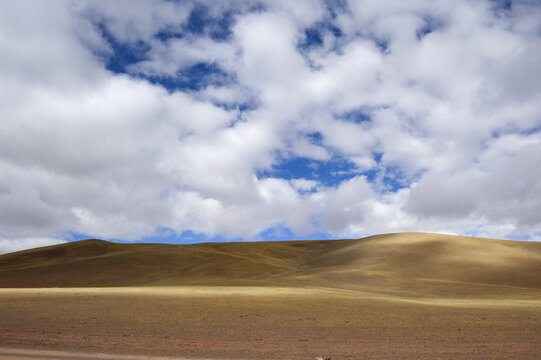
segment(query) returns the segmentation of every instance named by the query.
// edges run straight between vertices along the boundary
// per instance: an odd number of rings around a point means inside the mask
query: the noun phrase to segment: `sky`
[[[541,1],[438,0],[272,1],[166,1],[2,0],[0,6],[0,253],[87,238],[99,238],[108,240],[185,243],[215,241],[357,238],[379,233],[419,231],[541,241]]]

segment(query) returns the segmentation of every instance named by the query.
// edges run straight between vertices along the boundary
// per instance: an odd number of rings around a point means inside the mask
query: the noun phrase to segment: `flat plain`
[[[496,240],[420,233],[402,233],[376,236],[357,240],[344,240],[180,245],[158,244],[119,244],[95,240],[81,241],[0,256],[0,358],[24,359],[17,349],[68,351],[86,354],[99,353],[161,357],[224,359],[314,359],[319,356],[335,359],[538,359],[541,352],[541,243]]]

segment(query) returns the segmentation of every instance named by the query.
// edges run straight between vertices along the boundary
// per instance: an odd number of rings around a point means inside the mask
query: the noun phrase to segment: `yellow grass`
[[[336,289],[324,287],[304,288],[281,287],[235,286],[155,286],[153,287],[110,287],[102,288],[98,287],[68,288],[0,288],[0,296],[7,299],[21,297],[62,298],[68,296],[92,297],[90,296],[109,297],[127,296],[179,298],[243,298],[261,298],[282,300],[286,298],[309,299],[326,299],[330,300],[351,299],[362,301],[372,301],[441,306],[468,307],[489,307],[512,308],[524,306],[529,307],[541,307],[541,298],[522,299],[518,298],[467,298],[463,299],[451,298],[414,298],[372,293],[352,290]]]
[[[159,244],[120,244],[91,240],[59,245],[0,256],[0,287],[61,287],[176,286],[197,285],[228,286],[319,287],[328,287],[411,297],[441,297],[446,298],[516,296],[536,296],[541,286],[541,244],[537,243],[486,239],[419,233],[405,233],[376,236],[357,240],[301,241],[248,243],[226,243],[183,245]]]

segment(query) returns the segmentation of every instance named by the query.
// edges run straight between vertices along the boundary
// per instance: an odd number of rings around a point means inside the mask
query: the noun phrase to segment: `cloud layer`
[[[415,230],[527,239],[541,239],[541,183],[538,179],[541,160],[541,6],[536,1],[396,1],[367,0],[346,2],[230,1],[219,2],[124,1],[106,2],[80,1],[1,1],[0,6],[0,210],[0,252],[34,244],[28,238],[70,239],[77,236],[138,240],[150,237],[202,234],[206,237],[265,239],[282,232],[299,238],[322,233],[329,237],[357,237],[374,233]]]

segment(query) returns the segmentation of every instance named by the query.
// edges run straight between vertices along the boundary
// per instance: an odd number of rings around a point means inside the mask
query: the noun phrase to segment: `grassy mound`
[[[418,297],[427,296],[478,296],[528,293],[541,289],[541,243],[499,240],[421,233],[402,233],[376,236],[354,240],[299,241],[192,244],[188,245],[156,244],[122,244],[96,240],[86,240],[17,252],[0,256],[0,287],[78,287],[101,286],[233,285],[330,287]]]

